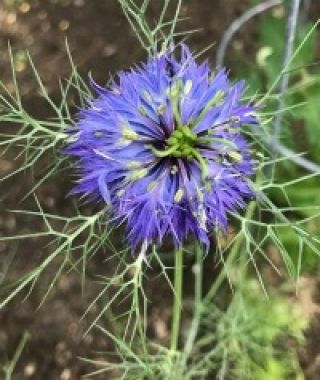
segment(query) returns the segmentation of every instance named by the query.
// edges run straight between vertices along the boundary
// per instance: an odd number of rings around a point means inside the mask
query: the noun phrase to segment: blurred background
[[[29,66],[26,51],[30,53],[52,99],[60,98],[59,80],[67,77],[70,71],[66,50],[67,38],[74,61],[85,79],[90,71],[93,78],[103,85],[113,73],[145,58],[145,54],[128,24],[116,0],[0,0],[0,76],[5,85],[13,91],[8,50],[8,41],[12,47],[13,59],[26,109],[39,118],[47,118],[50,111],[39,95],[37,86]],[[75,380],[90,371],[90,364],[79,360],[79,356],[99,359],[98,351],[112,351],[109,339],[93,331],[83,337],[88,321],[96,314],[93,308],[85,319],[80,319],[99,287],[94,281],[82,292],[77,273],[66,273],[61,276],[55,289],[42,307],[38,307],[54,271],[54,266],[52,272],[44,275],[28,297],[20,296],[0,313],[0,361],[3,365],[14,357],[24,333],[28,331],[31,337],[25,344],[12,379],[63,380]],[[245,24],[234,36],[228,48],[225,61],[234,78],[241,76],[248,79],[250,92],[265,91],[280,70],[287,11],[284,6],[278,6]],[[287,145],[296,151],[308,151],[308,157],[319,163],[320,119],[320,53],[319,31],[304,45],[293,78],[293,85],[304,79],[310,84],[285,96],[288,106],[307,100],[305,106],[294,110],[284,119],[282,133]],[[305,333],[306,341],[299,349],[299,361],[306,379],[320,380],[320,293],[319,266],[317,258],[306,256],[303,266],[306,271],[301,278],[301,289],[296,297],[294,283],[280,279],[266,266],[262,271],[268,282],[279,288],[279,292],[294,305],[298,304],[309,326]],[[181,26],[182,30],[198,29],[187,41],[195,51],[200,51],[212,44],[211,48],[202,55],[214,66],[217,48],[224,32],[230,24],[258,1],[242,0],[184,0],[181,16],[187,18]],[[10,209],[34,207],[34,199],[29,197],[23,203],[19,202],[32,186],[32,179],[22,173],[0,184],[0,235],[8,236],[42,229],[42,221],[35,217],[9,213]],[[33,239],[21,244],[0,242],[0,287],[18,279],[46,255],[45,241]],[[47,182],[37,190],[37,196],[46,211],[64,215],[71,214],[70,198],[65,197],[71,187],[70,177],[62,175],[54,180]],[[170,306],[169,290],[164,283],[162,291],[154,292],[155,304],[150,317],[150,330],[158,341],[166,340]],[[301,5],[297,43],[302,39],[305,32],[320,16],[320,1],[305,1]],[[313,178],[302,188],[297,187],[291,195],[301,203],[320,202],[319,180]],[[0,177],[4,177],[19,166],[14,150],[0,156]],[[289,163],[282,174],[289,178],[300,173]],[[149,17],[159,14],[159,2],[153,0]],[[88,270],[94,273],[101,267],[102,259],[97,258]],[[270,245],[267,250],[274,260],[278,260],[276,247]],[[319,232],[319,223],[309,227]],[[282,380],[279,378],[265,377],[264,380]],[[285,237],[290,247],[290,235]]]

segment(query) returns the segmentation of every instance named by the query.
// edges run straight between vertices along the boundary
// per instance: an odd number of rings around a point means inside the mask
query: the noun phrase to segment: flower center
[[[181,157],[186,158],[190,160],[194,157],[195,147],[197,140],[197,136],[186,126],[178,126],[178,128],[172,132],[171,136],[166,141],[168,147],[166,151],[171,151],[172,156],[177,157]]]
[[[183,158],[190,161],[194,159],[198,162],[200,166],[203,179],[206,179],[208,174],[208,167],[206,159],[202,157],[197,148],[197,143],[202,142],[202,138],[200,138],[187,126],[178,125],[178,127],[174,130],[170,136],[166,141],[166,148],[161,151],[153,147],[149,147],[158,158],[170,157]]]

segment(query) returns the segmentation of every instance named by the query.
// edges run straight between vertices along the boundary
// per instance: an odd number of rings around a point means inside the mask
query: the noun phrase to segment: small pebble
[[[5,351],[8,343],[8,337],[5,331],[1,330],[0,331],[0,351]]]
[[[19,10],[23,13],[28,13],[30,11],[31,7],[31,5],[29,3],[25,2],[24,2],[19,6]]]
[[[55,358],[56,362],[61,366],[67,365],[67,364],[70,360],[72,357],[72,353],[67,348],[67,346],[65,342],[59,342],[56,347]]]
[[[162,319],[158,319],[158,320],[154,322],[154,327],[155,333],[158,339],[163,340],[167,339],[169,334],[169,332],[166,324]]]
[[[277,7],[276,6],[272,12],[272,15],[277,18],[281,18],[280,19],[284,17],[285,15],[285,7],[281,6]]]
[[[3,175],[4,175],[10,172],[13,168],[13,163],[11,161],[3,159],[3,160],[0,161],[0,174]]]
[[[65,31],[69,29],[70,25],[70,22],[69,21],[64,19],[65,20],[61,20],[59,23],[59,28],[61,31]]]
[[[93,338],[92,334],[88,334],[84,336],[83,340],[86,345],[88,345],[92,344],[93,340]]]
[[[66,7],[70,5],[70,0],[60,0],[60,5],[64,7]]]
[[[10,12],[11,13],[7,13],[9,14],[7,15],[5,20],[8,25],[11,25],[16,23],[16,19],[17,17],[16,13]]]
[[[13,232],[15,230],[16,226],[16,220],[15,216],[11,215],[9,215],[6,219],[4,224],[6,229],[10,232]]]
[[[72,373],[70,369],[64,369],[61,374],[60,377],[61,380],[71,380],[72,376]]]
[[[50,196],[46,198],[45,201],[46,206],[51,209],[54,208],[55,204],[56,204],[55,199],[55,198]]]
[[[83,7],[85,3],[84,0],[74,0],[74,5],[78,7]]]
[[[50,22],[45,22],[41,24],[41,29],[43,33],[44,31],[44,33],[49,31],[51,27],[51,26]]]
[[[25,62],[19,62],[15,63],[15,68],[16,72],[23,72],[26,68],[27,67]]]
[[[28,363],[24,368],[24,373],[25,377],[32,377],[36,372],[36,363],[32,362],[30,363]]]
[[[38,11],[37,17],[41,20],[45,20],[47,18],[48,14],[46,11],[42,10],[39,12]]]
[[[105,46],[103,50],[103,55],[106,57],[110,57],[114,55],[117,51],[117,49],[116,45],[112,44],[109,44]]]

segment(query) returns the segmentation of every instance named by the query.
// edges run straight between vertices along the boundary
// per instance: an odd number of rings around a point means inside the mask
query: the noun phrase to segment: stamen
[[[149,170],[150,169],[144,168],[143,169],[132,171],[134,172],[130,173],[130,180],[135,181],[139,179],[143,178],[148,174]]]
[[[158,184],[158,181],[151,181],[148,186],[147,189],[149,192],[155,189],[155,188]]]
[[[142,163],[138,161],[134,161],[130,162],[126,164],[126,168],[131,169],[133,169],[138,168],[142,166]]]
[[[170,172],[173,176],[174,175],[178,172],[178,167],[175,165],[174,164],[170,170]]]
[[[129,128],[123,128],[122,133],[122,135],[125,139],[135,141],[133,140],[137,140],[139,137],[139,135],[133,130]]]
[[[166,107],[165,105],[161,105],[157,108],[157,112],[160,116],[164,115]]]
[[[142,92],[143,97],[149,102],[152,102],[152,98],[148,91],[144,90]]]
[[[180,203],[182,199],[184,194],[184,190],[180,188],[176,193],[174,197],[174,202],[176,203]]]
[[[227,153],[230,158],[234,160],[234,161],[239,163],[240,162],[242,161],[242,155],[237,152],[233,151],[231,152],[229,152]]]
[[[95,137],[101,137],[105,136],[105,133],[102,131],[96,130],[98,131],[94,131],[93,133]]]
[[[184,86],[184,93],[186,96],[189,95],[190,92],[192,88],[193,84],[191,80],[187,80]]]
[[[147,114],[147,110],[142,106],[138,108],[139,113],[143,116],[146,116]]]

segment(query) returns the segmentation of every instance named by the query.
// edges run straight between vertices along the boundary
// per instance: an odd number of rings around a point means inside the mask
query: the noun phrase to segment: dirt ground
[[[27,108],[38,116],[45,115],[47,111],[37,94],[36,85],[26,64],[24,49],[29,50],[51,96],[58,97],[58,78],[67,76],[69,69],[66,58],[65,39],[67,37],[75,61],[85,76],[90,70],[95,80],[102,83],[106,81],[110,73],[142,59],[144,55],[119,8],[116,0],[36,0],[30,1],[0,0],[0,76],[10,87],[10,73],[7,46],[9,40],[17,59],[16,67],[21,85],[21,92]],[[76,380],[92,370],[91,366],[78,358],[83,357],[100,358],[97,352],[111,350],[110,342],[93,330],[84,337],[85,330],[95,313],[93,308],[85,319],[79,320],[100,286],[93,282],[82,292],[78,276],[74,273],[64,274],[43,307],[37,309],[55,267],[51,267],[52,273],[47,273],[42,277],[28,298],[21,304],[22,298],[18,298],[0,314],[0,363],[12,358],[24,332],[29,331],[31,336],[21,356],[13,379],[56,380]],[[250,0],[185,0],[182,15],[189,18],[184,25],[186,29],[203,28],[190,39],[191,45],[199,50],[219,40],[224,29],[249,6]],[[0,235],[10,235],[35,231],[42,226],[38,218],[21,216],[6,212],[11,209],[33,207],[33,199],[19,204],[31,182],[30,178],[20,175],[1,185],[0,194],[4,201],[0,205]],[[11,266],[4,259],[2,273],[6,265],[10,266],[5,282],[19,278],[47,253],[36,238],[20,244],[0,244],[0,253],[5,257],[15,256],[15,264]],[[37,193],[38,198],[48,212],[60,214],[68,213],[70,202],[66,195],[71,186],[69,178],[61,177],[41,187]],[[319,380],[316,373],[320,373],[320,322],[319,311],[315,305],[314,314],[319,313],[307,334],[307,344],[301,355],[301,361],[309,380]],[[237,35],[229,49],[228,62],[232,68],[237,64],[237,56],[254,52],[256,32],[254,23],[250,23],[248,27]],[[166,321],[170,298],[166,296],[168,288],[157,294],[161,308],[153,310],[154,315],[161,315],[161,320]],[[16,166],[12,156],[8,155],[0,159],[0,176],[7,174]],[[95,260],[92,270],[106,266],[102,257]],[[158,330],[158,316],[153,325],[155,334],[166,334],[165,330]],[[215,51],[214,46],[206,56],[213,62]],[[312,290],[318,285],[313,284]]]

